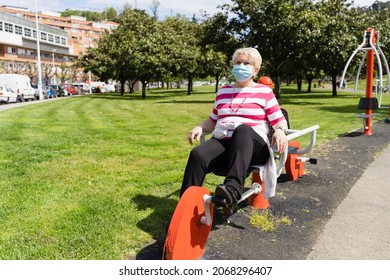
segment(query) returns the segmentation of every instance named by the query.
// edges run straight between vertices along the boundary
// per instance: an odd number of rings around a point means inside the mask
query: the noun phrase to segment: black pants
[[[270,156],[267,144],[250,126],[244,124],[237,127],[234,131],[230,140],[220,140],[212,138],[202,143],[191,151],[188,160],[184,175],[180,196],[184,193],[185,190],[191,186],[201,186],[205,178],[206,174],[211,172],[219,174],[225,174],[224,184],[235,188],[241,196],[242,193],[248,169],[251,164],[265,164]]]

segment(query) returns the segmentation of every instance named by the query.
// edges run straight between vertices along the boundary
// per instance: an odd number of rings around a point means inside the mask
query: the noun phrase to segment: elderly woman
[[[206,174],[212,172],[225,171],[226,176],[223,184],[217,186],[215,194],[219,201],[225,201],[221,205],[225,214],[229,216],[233,214],[238,201],[242,195],[247,172],[250,165],[263,165],[270,161],[274,163],[272,150],[270,146],[276,145],[278,151],[283,152],[286,146],[286,136],[287,124],[271,88],[265,85],[256,83],[252,80],[259,72],[262,61],[260,53],[255,48],[240,48],[235,51],[232,58],[233,65],[232,73],[236,81],[235,84],[223,86],[217,93],[212,111],[209,117],[189,132],[188,137],[189,144],[193,144],[194,140],[200,140],[202,132],[212,132],[212,137],[195,148],[191,151],[185,171],[181,189],[181,196],[189,186],[202,186]],[[275,130],[270,144],[267,136],[269,128],[269,123]],[[274,196],[274,190],[268,191],[268,196]],[[275,188],[276,177],[272,179]]]

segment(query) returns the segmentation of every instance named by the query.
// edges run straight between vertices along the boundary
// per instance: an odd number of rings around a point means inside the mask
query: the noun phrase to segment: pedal
[[[226,198],[225,198],[221,196],[213,196],[211,201],[212,201],[213,204],[217,206],[225,208],[226,207],[228,207],[227,201]]]
[[[297,157],[297,161],[298,160],[302,162],[309,162],[311,164],[317,164],[317,159],[315,158],[299,157]]]

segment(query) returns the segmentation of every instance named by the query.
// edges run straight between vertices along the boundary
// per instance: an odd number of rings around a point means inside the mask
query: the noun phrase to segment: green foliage
[[[61,16],[64,17],[76,16],[85,17],[87,21],[92,21],[97,22],[105,20],[108,20],[115,21],[116,17],[116,10],[112,7],[108,8],[107,8],[102,12],[91,11],[85,10],[72,10],[68,9],[64,11],[60,12]]]
[[[192,19],[179,15],[159,21],[156,16],[159,1],[152,2],[153,17],[142,10],[133,10],[130,5],[126,5],[116,19],[121,25],[111,33],[106,34],[97,42],[98,48],[88,51],[79,64],[104,80],[111,78],[120,81],[122,85],[127,81],[134,82],[141,81],[143,85],[143,98],[146,98],[146,87],[149,82],[156,81],[170,82],[184,80],[188,81],[187,94],[192,92],[192,80],[196,77],[211,77],[218,81],[223,77],[230,78],[230,58],[236,47],[251,46],[258,48],[263,57],[263,66],[259,74],[271,76],[275,85],[274,93],[280,98],[280,85],[282,78],[296,79],[299,90],[304,79],[310,82],[315,78],[331,77],[332,81],[332,95],[337,96],[336,83],[349,57],[361,42],[362,35],[369,25],[379,29],[381,47],[386,56],[390,56],[389,10],[381,5],[369,8],[355,8],[346,0],[324,0],[320,1],[302,0],[234,0],[229,4],[221,5],[221,11],[212,16],[205,14],[202,20]],[[351,68],[356,66],[358,59],[351,63]]]

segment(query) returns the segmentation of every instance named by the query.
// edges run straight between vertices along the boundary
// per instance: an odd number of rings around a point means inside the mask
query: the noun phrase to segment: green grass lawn
[[[214,95],[212,87],[199,87],[189,97],[184,90],[156,90],[148,92],[146,100],[142,100],[139,94],[121,96],[116,94],[100,94],[66,98],[0,112],[0,194],[0,259],[126,259],[134,255],[146,244],[164,232],[166,223],[177,204],[182,175],[191,148],[186,139],[188,131],[208,116],[212,107]],[[281,105],[288,110],[292,128],[299,129],[316,124],[320,125],[316,147],[342,134],[362,127],[361,119],[356,118],[358,101],[362,94],[352,93],[339,93],[339,97],[331,97],[331,93],[320,91],[310,94],[296,93],[291,89],[284,89]],[[210,175],[204,184],[212,190],[223,179]],[[387,110],[382,110],[376,121],[387,117]]]

